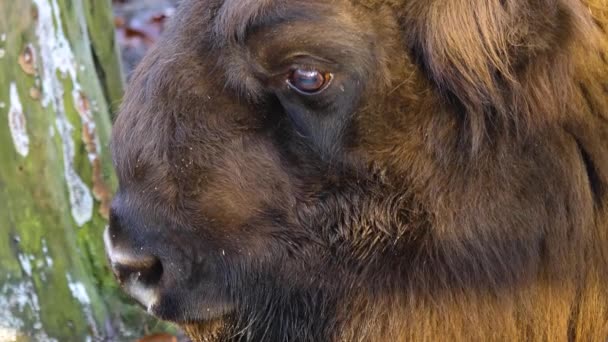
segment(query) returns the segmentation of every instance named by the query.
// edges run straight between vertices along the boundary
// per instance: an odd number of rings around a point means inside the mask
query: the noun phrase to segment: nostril
[[[158,284],[162,278],[163,268],[161,261],[157,258],[153,256],[144,256],[146,257],[134,258],[129,258],[129,260],[124,260],[113,262],[112,267],[116,276],[121,283],[136,282],[147,287],[152,287]]]
[[[105,229],[103,237],[107,255],[114,273],[119,282],[123,284],[142,285],[146,287],[154,287],[160,282],[163,274],[163,268],[162,263],[159,258],[151,254],[145,253],[144,248],[139,248],[127,242],[132,240],[125,229],[124,222],[125,216],[120,216],[117,207],[121,207],[115,203],[110,211],[110,225]],[[115,202],[119,199],[116,197]]]
[[[139,272],[138,276],[138,280],[145,285],[149,286],[156,285],[160,282],[163,274],[163,269],[161,261],[155,257],[155,261],[146,269]]]

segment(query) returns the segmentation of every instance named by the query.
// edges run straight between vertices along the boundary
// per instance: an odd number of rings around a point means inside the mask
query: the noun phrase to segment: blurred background
[[[174,326],[154,320],[119,291],[107,266],[101,234],[107,223],[109,206],[116,183],[108,148],[112,119],[118,108],[130,74],[148,49],[155,43],[180,0],[0,0],[0,341],[134,341],[157,342],[186,340]]]
[[[116,32],[121,54],[123,69],[127,77],[142,58],[146,51],[157,39],[162,32],[167,22],[167,19],[173,14],[178,3],[178,0],[113,0],[112,2]]]

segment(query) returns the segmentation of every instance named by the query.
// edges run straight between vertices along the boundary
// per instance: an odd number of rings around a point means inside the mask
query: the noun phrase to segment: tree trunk
[[[0,341],[80,341],[119,340],[140,335],[149,322],[134,306],[124,303],[109,273],[104,254],[101,233],[106,224],[111,193],[115,183],[107,147],[111,124],[109,113],[116,108],[122,93],[122,78],[116,51],[110,2],[106,0],[0,0]],[[153,323],[158,330],[164,326]]]

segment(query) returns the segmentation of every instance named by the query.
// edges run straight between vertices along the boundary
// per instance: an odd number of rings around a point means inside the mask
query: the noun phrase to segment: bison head
[[[126,290],[153,315],[182,324],[195,339],[268,341],[389,340],[477,338],[483,340],[511,336],[569,336],[577,293],[592,231],[596,231],[594,208],[605,199],[606,157],[601,155],[595,126],[567,125],[568,112],[587,119],[590,107],[607,109],[598,87],[582,91],[574,85],[596,82],[588,71],[583,81],[575,79],[575,53],[587,51],[587,61],[601,60],[593,53],[595,32],[588,12],[578,0],[507,1],[441,0],[376,1],[352,0],[183,0],[169,30],[136,70],[113,129],[112,150],[120,185],[112,206],[110,226],[104,236],[113,271]],[[558,294],[565,304],[554,310],[541,311],[540,307],[556,308],[548,293]],[[476,325],[477,332],[471,334],[466,325]],[[583,92],[595,100],[581,101]]]

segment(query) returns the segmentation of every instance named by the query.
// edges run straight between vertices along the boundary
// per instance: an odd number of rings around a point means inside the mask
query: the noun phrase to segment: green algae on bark
[[[106,265],[101,234],[106,225],[110,195],[115,183],[107,147],[111,124],[110,111],[118,102],[122,89],[122,80],[116,50],[109,0],[21,0],[0,2],[0,326],[0,340],[45,341],[121,340],[141,334],[144,327],[151,324],[158,330],[167,326],[152,322],[120,295]]]

